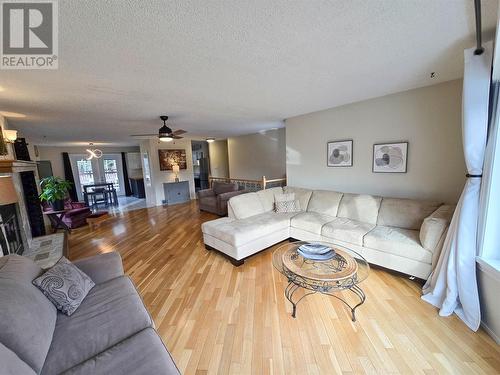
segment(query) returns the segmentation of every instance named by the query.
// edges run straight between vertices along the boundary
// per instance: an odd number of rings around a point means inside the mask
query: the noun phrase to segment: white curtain
[[[462,106],[462,132],[464,153],[468,174],[473,176],[468,178],[454,214],[436,267],[424,286],[422,299],[432,304],[440,309],[439,314],[443,316],[448,316],[455,312],[465,323],[469,328],[475,331],[479,328],[481,318],[476,273],[477,231],[481,178],[483,167],[488,125],[488,113],[492,52],[492,42],[484,46],[484,52],[480,55],[474,55],[475,48],[464,50],[464,72]]]

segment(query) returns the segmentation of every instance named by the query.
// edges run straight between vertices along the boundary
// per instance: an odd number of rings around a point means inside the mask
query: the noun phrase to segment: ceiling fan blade
[[[185,138],[177,135],[175,135],[173,134],[172,137],[174,139],[180,139]]]
[[[187,133],[187,131],[180,129],[174,131],[173,130],[172,135],[180,135],[186,133]]]
[[[136,134],[128,135],[132,137],[147,136],[158,136],[158,133],[155,133],[151,134]]]

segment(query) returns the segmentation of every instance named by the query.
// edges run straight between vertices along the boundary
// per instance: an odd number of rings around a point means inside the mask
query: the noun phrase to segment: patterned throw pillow
[[[278,213],[286,213],[299,212],[301,211],[300,206],[300,204],[298,200],[288,200],[286,201],[279,201],[275,202],[275,212]]]
[[[279,194],[275,194],[274,199],[275,197],[275,203],[278,202],[292,201],[295,200],[295,193],[281,193]]]
[[[75,312],[89,292],[96,285],[90,278],[67,259],[63,256],[56,264],[42,275],[31,282],[39,288],[50,301],[63,313],[69,316]]]

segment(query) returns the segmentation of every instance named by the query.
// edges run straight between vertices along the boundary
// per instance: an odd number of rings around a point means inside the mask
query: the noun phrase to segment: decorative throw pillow
[[[278,202],[292,201],[295,200],[295,194],[293,193],[282,193],[278,194],[275,194],[274,199],[275,197],[275,203]]]
[[[300,202],[295,199],[295,193],[281,193],[279,194],[275,194],[275,212],[280,213],[301,212],[300,206]]]
[[[50,301],[63,313],[69,316],[73,314],[80,305],[89,292],[96,284],[90,278],[67,259],[63,256],[56,264],[42,275],[31,282],[39,288]]]
[[[279,201],[275,202],[275,212],[278,213],[286,213],[299,212],[301,211],[300,206],[300,202],[297,200],[289,200],[287,201]]]

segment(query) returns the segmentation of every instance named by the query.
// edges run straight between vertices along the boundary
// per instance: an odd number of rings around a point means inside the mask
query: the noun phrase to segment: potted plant
[[[40,184],[42,191],[40,198],[41,201],[45,201],[49,203],[54,211],[60,211],[64,209],[64,200],[66,197],[68,191],[72,184],[71,182],[62,179],[58,177],[51,176],[41,179]]]

